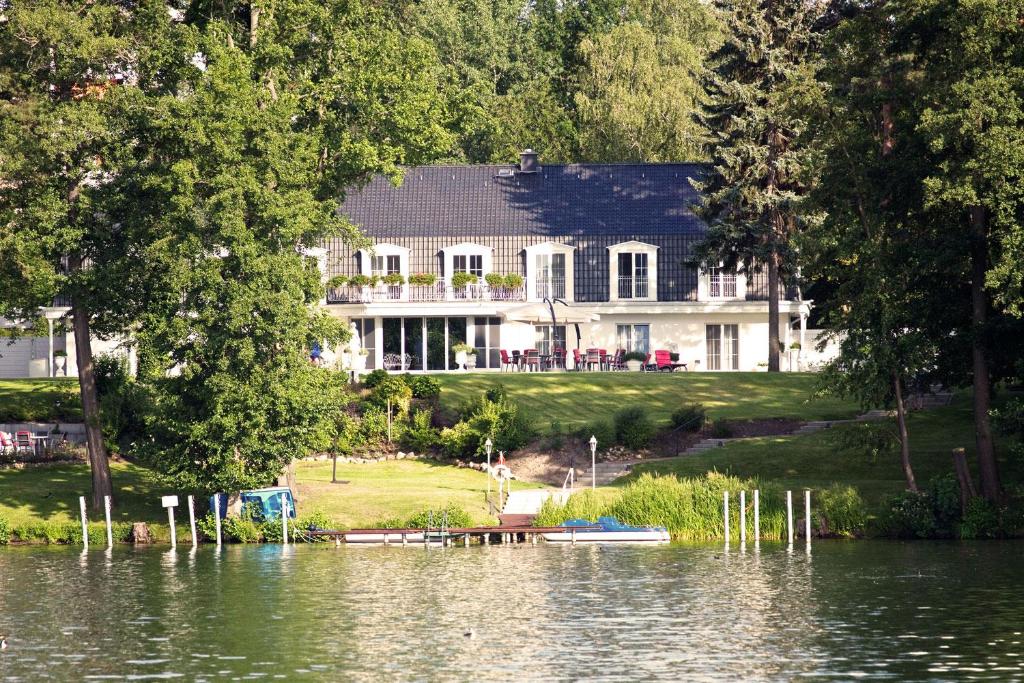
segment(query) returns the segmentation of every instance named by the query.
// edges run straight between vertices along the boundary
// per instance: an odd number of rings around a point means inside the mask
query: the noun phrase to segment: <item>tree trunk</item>
[[[901,452],[901,464],[907,484],[907,488],[914,493],[918,491],[914,474],[911,466],[910,457],[909,437],[906,422],[906,413],[901,380],[898,374],[894,371],[892,375],[893,386],[896,404],[897,420]]]
[[[768,302],[769,344],[768,372],[776,372],[780,371],[779,308],[779,263],[780,259],[777,250],[773,249],[769,259],[768,268],[768,287],[769,291]]]
[[[91,348],[89,320],[88,315],[77,294],[72,294],[72,312],[78,374],[92,481],[92,508],[103,509],[104,496],[110,495],[113,504],[113,493],[108,458],[102,435],[99,404]]]
[[[982,496],[995,503],[1000,497],[1000,484],[989,416],[991,396],[991,391],[987,353],[987,300],[984,288],[987,265],[987,220],[986,209],[982,206],[971,206],[970,211],[972,271],[971,289],[972,301],[972,326],[973,402],[977,452]]]

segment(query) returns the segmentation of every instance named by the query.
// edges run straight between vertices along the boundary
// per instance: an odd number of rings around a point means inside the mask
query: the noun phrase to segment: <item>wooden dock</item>
[[[461,544],[468,547],[472,541],[482,545],[527,543],[536,544],[539,536],[545,533],[555,533],[568,531],[566,527],[538,527],[522,525],[514,526],[496,526],[453,528],[420,528],[386,529],[379,528],[363,529],[308,531],[303,533],[308,536],[333,539],[337,547],[343,542],[355,544],[410,545],[452,545]],[[599,530],[600,526],[574,527],[576,531]],[[347,536],[361,536],[371,539],[379,536],[379,540],[349,540]]]

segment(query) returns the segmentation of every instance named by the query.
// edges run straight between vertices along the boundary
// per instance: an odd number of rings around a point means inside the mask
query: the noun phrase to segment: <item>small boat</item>
[[[665,527],[639,527],[623,524],[613,517],[599,517],[596,523],[581,519],[571,519],[558,526],[566,529],[563,531],[542,534],[546,541],[558,543],[616,543],[655,544],[671,542],[669,533]]]

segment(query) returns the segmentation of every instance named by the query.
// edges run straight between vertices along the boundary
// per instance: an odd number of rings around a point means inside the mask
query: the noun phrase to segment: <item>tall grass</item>
[[[760,489],[760,538],[768,540],[779,540],[785,535],[785,498],[783,489],[775,483],[729,476],[712,472],[700,477],[680,479],[673,475],[663,476],[644,474],[624,487],[617,496],[602,499],[589,490],[573,495],[564,505],[549,500],[544,503],[535,521],[538,526],[552,526],[573,518],[580,518],[594,521],[600,516],[613,516],[627,524],[643,526],[665,526],[675,539],[700,541],[724,539],[723,506],[723,492],[730,492],[730,528],[733,539],[739,539],[739,491],[747,490],[747,530],[751,539],[753,532],[753,489]]]

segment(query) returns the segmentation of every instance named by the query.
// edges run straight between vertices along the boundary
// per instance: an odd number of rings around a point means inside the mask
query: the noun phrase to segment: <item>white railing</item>
[[[648,298],[648,279],[643,277],[618,276],[618,299]]]
[[[417,303],[459,301],[525,301],[525,287],[490,287],[486,285],[470,285],[458,288],[453,287],[442,281],[432,285],[401,285],[349,286],[327,289],[327,303],[375,303],[406,302]]]
[[[535,286],[537,298],[541,299],[546,298],[560,298],[564,299],[566,295],[566,285],[564,277],[552,277],[545,279],[539,279],[535,280]]]

